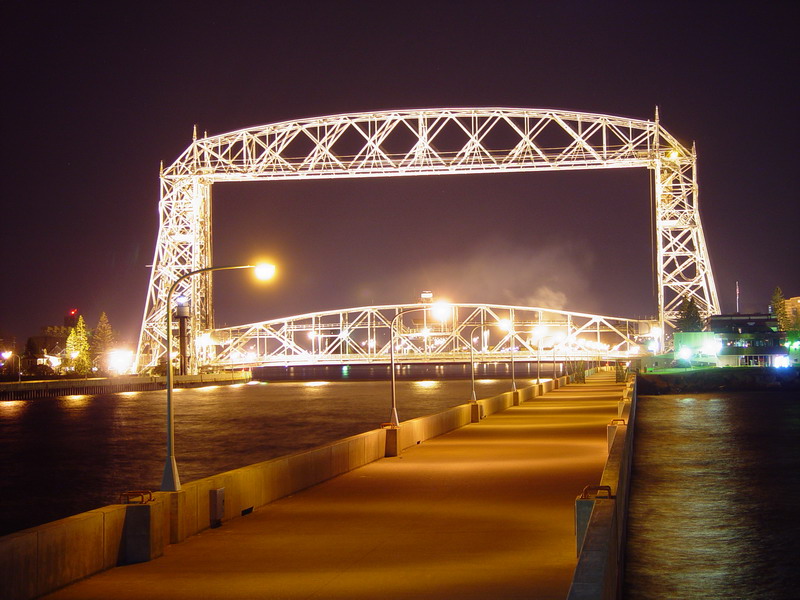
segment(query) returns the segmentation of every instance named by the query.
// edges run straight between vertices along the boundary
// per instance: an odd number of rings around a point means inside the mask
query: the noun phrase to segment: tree
[[[787,331],[792,329],[792,321],[787,313],[785,299],[782,291],[780,287],[776,287],[772,294],[771,303],[771,314],[775,315],[778,321],[778,329],[781,331]]]
[[[72,327],[66,343],[66,366],[71,367],[77,375],[86,376],[89,372],[91,365],[89,351],[88,335],[83,317],[79,316],[75,328]]]
[[[684,297],[679,311],[679,315],[676,320],[675,327],[678,332],[698,332],[704,330],[704,323],[693,297],[690,298]]]
[[[99,357],[104,357],[112,349],[115,338],[115,334],[108,320],[106,313],[102,311],[97,325],[93,332],[91,343],[91,353],[92,361],[96,363]],[[103,363],[103,367],[107,366]]]

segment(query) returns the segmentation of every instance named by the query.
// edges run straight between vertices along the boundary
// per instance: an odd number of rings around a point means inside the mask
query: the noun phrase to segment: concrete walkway
[[[567,386],[405,451],[400,457],[383,459],[282,500],[166,548],[164,556],[147,563],[113,568],[44,597],[52,600],[237,599],[401,599],[442,598],[465,599],[566,598],[576,560],[573,520],[574,500],[586,484],[598,484],[607,453],[606,426],[615,416],[623,385],[614,383],[614,373],[601,373],[590,377],[587,384]]]

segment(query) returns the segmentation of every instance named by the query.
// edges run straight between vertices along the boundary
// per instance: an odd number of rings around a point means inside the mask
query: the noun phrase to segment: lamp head
[[[255,266],[255,274],[257,278],[263,281],[267,281],[272,279],[275,275],[276,271],[276,265],[269,263],[260,263]]]
[[[440,321],[444,321],[448,319],[451,313],[451,305],[446,302],[439,301],[432,304],[431,307],[431,313],[435,319]]]

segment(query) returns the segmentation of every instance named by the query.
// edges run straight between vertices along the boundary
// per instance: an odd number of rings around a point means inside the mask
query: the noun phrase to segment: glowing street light
[[[21,382],[21,356],[10,351],[3,351],[1,355],[5,362],[11,358],[16,358],[18,362],[18,382]]]
[[[167,402],[167,453],[160,491],[180,491],[181,487],[174,452],[174,415],[172,397],[173,393],[172,354],[172,296],[179,283],[192,276],[201,273],[225,270],[246,269],[254,269],[257,278],[263,280],[271,279],[275,274],[277,268],[273,265],[261,264],[257,265],[245,265],[210,267],[195,270],[178,277],[168,290],[166,301],[166,380]]]

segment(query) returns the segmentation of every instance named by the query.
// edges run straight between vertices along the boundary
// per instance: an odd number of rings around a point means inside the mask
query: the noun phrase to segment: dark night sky
[[[156,236],[159,162],[172,163],[190,142],[193,125],[212,134],[290,119],[381,109],[467,106],[548,107],[652,119],[657,104],[665,128],[686,144],[698,143],[701,213],[723,310],[735,310],[735,281],[740,281],[742,312],[764,310],[776,284],[789,296],[800,295],[797,230],[800,219],[796,174],[798,40],[794,3],[391,2],[250,2],[64,3],[5,2],[2,9],[3,145],[0,338],[24,340],[45,325],[60,324],[67,309],[78,306],[92,328],[102,310],[131,347],[137,339]],[[243,274],[225,273],[215,278],[218,323],[230,325],[316,310],[415,300],[420,289],[431,289],[453,301],[540,304],[580,311],[635,317],[656,313],[651,270],[648,173],[640,170],[216,185],[214,189],[214,264],[247,263],[257,254],[271,254],[282,268],[277,283],[257,288]]]

